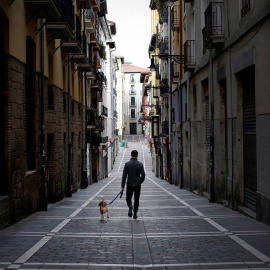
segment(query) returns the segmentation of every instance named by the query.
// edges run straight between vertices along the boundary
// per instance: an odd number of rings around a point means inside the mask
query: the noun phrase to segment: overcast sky
[[[124,56],[125,62],[129,61],[134,65],[141,67],[146,68],[150,65],[150,61],[148,55],[148,47],[150,42],[151,36],[151,11],[149,7],[150,3],[150,0],[107,0],[108,15],[106,15],[107,19],[116,22],[116,30],[117,32],[113,39],[116,43],[116,50],[113,54]]]

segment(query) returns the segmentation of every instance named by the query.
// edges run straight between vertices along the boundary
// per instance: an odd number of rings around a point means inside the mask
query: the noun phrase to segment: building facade
[[[268,177],[270,173],[266,164],[269,153],[269,144],[267,140],[268,128],[266,123],[268,119],[269,98],[266,90],[270,83],[267,73],[269,69],[269,62],[266,57],[269,53],[269,32],[270,23],[269,19],[270,9],[269,1],[235,1],[231,0],[223,1],[174,1],[173,5],[168,7],[168,21],[167,25],[169,45],[167,58],[159,57],[158,64],[164,60],[168,62],[169,86],[169,149],[177,149],[162,157],[171,170],[162,177],[182,188],[187,188],[209,198],[210,202],[218,202],[223,203],[234,209],[244,212],[270,225],[270,193]],[[152,12],[158,11],[159,15],[163,15],[162,4],[169,4],[167,0],[161,1],[149,1]],[[164,23],[160,19],[156,29],[164,28]],[[163,134],[161,126],[159,135],[158,141]],[[158,48],[160,42],[156,41],[154,48]],[[179,15],[179,24],[174,19]],[[157,143],[156,150],[163,146]],[[162,112],[161,118],[167,114]],[[178,54],[179,58],[171,57]],[[165,55],[159,50],[159,55]]]
[[[107,9],[105,0],[101,3],[97,0],[82,1],[78,0],[74,1],[29,1],[0,1],[0,83],[1,103],[0,107],[1,139],[1,169],[3,173],[0,182],[0,228],[17,221],[39,210],[47,210],[48,203],[54,203],[75,192],[80,188],[85,188],[101,175],[102,162],[100,154],[98,160],[92,157],[97,149],[103,148],[103,142],[108,142],[108,135],[104,131],[107,127],[102,112],[102,97],[107,90],[105,86],[105,53],[106,47],[112,47],[111,41],[112,34],[115,30],[111,27],[105,28]],[[109,75],[115,71],[111,70]]]
[[[142,102],[142,84],[140,80],[141,73],[150,73],[149,69],[139,67],[129,64],[124,64],[122,70],[124,77],[125,101],[125,130],[123,135],[139,135],[143,134],[143,127],[141,121],[139,121]]]

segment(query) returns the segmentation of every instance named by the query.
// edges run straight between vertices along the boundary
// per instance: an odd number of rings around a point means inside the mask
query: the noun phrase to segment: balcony
[[[172,28],[174,30],[178,30],[176,29],[180,28],[180,20],[179,11],[179,7],[180,6],[176,5],[172,8],[171,14]]]
[[[92,108],[88,108],[87,111],[87,118],[86,120],[88,128],[94,128],[97,124],[97,109],[90,107]]]
[[[92,9],[87,9],[85,12],[85,27],[87,32],[90,33],[94,33],[95,30],[94,25],[94,18],[93,9],[91,8]]]
[[[162,135],[169,135],[169,121],[163,121],[162,124]]]
[[[89,0],[76,0],[78,10],[79,9],[87,9],[91,8],[91,1]]]
[[[129,106],[131,107],[135,107],[136,106],[136,102],[129,102]]]
[[[223,2],[210,2],[205,12],[205,27],[202,31],[203,37],[203,44],[204,50],[207,49],[211,49],[216,48],[216,47],[224,42],[224,38],[223,19]]]
[[[97,100],[97,102],[103,102],[103,99],[102,90],[97,90],[96,94]]]
[[[160,54],[168,54],[169,46],[168,37],[164,37],[163,39],[162,37],[160,49]]]
[[[107,8],[107,4],[106,0],[103,0],[100,4],[100,11],[98,13],[98,17],[103,17],[108,13]]]
[[[160,24],[167,23],[168,23],[168,10],[169,9],[165,8],[164,9],[159,11],[159,22]]]
[[[24,0],[24,2],[27,7],[31,7],[31,10],[35,10],[35,14],[32,14],[32,17],[41,18],[59,18],[61,15],[61,10],[58,4],[58,1],[54,0]]]
[[[191,71],[195,69],[195,40],[187,40],[184,44],[184,68],[185,72],[187,71]]]
[[[114,118],[118,118],[118,113],[115,109],[114,112]]]
[[[90,44],[92,48],[93,46],[93,50],[98,51],[100,50],[100,35],[98,31],[97,30],[96,28],[94,33],[90,33]]]
[[[108,117],[108,108],[103,105],[101,107],[101,115]]]
[[[117,96],[117,92],[115,88],[113,88],[113,94],[116,98]]]
[[[168,79],[164,79],[161,81],[160,88],[160,94],[163,98],[163,96],[167,96],[169,94],[169,90]]]
[[[73,31],[75,30],[74,25],[73,7],[72,0],[67,0],[66,2],[60,1],[58,1],[60,9],[62,12],[60,18],[54,19],[51,18],[47,19],[46,26],[47,35],[52,39],[50,40],[57,39],[68,40],[73,39]]]
[[[100,0],[91,0],[91,2],[93,9],[94,12],[99,12],[100,10]]]
[[[82,51],[81,44],[76,40],[66,40],[68,41],[63,41],[61,48],[61,52],[68,54],[69,53],[80,53]]]
[[[104,76],[103,72],[97,72],[95,76],[96,78],[91,86],[91,88],[95,88],[102,89],[103,86]]]
[[[89,144],[90,142],[92,146],[97,146],[97,148],[100,144],[101,142],[102,144],[102,140],[99,134],[95,133],[92,133],[91,136],[91,143],[89,140]]]
[[[85,53],[70,53],[70,61],[75,63],[78,64],[84,64],[88,63],[88,61],[87,57]]]

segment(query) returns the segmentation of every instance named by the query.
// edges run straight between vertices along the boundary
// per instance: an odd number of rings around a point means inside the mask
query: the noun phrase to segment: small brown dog
[[[105,201],[103,196],[101,196],[102,198],[102,202],[101,200],[98,204],[98,206],[100,206],[101,221],[105,221],[107,222],[108,218],[109,218],[108,213],[107,203]],[[106,216],[106,220],[105,219]]]

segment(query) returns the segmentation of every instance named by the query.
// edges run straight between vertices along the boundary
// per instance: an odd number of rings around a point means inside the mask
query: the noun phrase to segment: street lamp
[[[152,116],[152,138],[157,138],[159,135],[159,116]]]
[[[156,71],[156,66],[154,62],[154,58],[152,56],[151,61],[151,63],[149,69],[150,67],[150,71]]]

